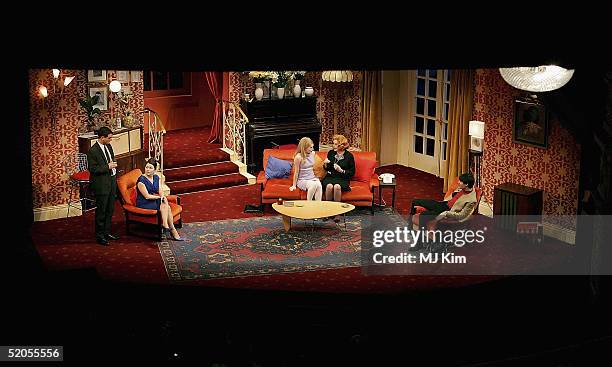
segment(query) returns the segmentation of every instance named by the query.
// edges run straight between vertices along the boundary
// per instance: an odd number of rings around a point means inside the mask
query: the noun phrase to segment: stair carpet
[[[172,194],[183,194],[203,191],[233,186],[244,185],[248,183],[248,179],[239,173],[239,167],[230,161],[230,155],[215,147],[215,152],[197,159],[191,158],[184,159],[179,156],[170,157],[166,156],[165,159],[163,172],[166,184],[170,189]]]

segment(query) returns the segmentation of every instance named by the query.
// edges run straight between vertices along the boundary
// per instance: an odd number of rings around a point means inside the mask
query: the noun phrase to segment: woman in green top
[[[342,191],[350,191],[350,179],[355,175],[355,163],[353,155],[347,149],[349,145],[347,139],[342,135],[334,135],[333,140],[334,149],[329,151],[327,157],[324,161],[324,167],[328,173],[322,181],[322,187],[325,188],[325,198],[329,201],[341,201]]]

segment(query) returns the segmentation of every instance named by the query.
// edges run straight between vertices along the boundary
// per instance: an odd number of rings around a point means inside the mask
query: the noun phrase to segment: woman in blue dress
[[[153,157],[147,160],[145,167],[145,173],[138,178],[137,183],[137,193],[136,206],[145,209],[159,210],[161,214],[162,223],[164,234],[170,234],[174,240],[181,241],[183,240],[174,226],[172,213],[166,197],[162,193],[160,186],[159,176],[155,175],[155,171],[157,163]]]

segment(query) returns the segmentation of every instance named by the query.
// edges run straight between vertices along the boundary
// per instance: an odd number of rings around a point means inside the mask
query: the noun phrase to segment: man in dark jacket
[[[112,147],[110,143],[113,137],[112,131],[107,127],[101,127],[98,132],[98,140],[90,149],[87,154],[88,166],[90,173],[90,187],[94,193],[96,200],[95,223],[95,228],[96,242],[105,246],[109,245],[108,240],[116,240],[118,237],[110,233],[111,222],[114,209],[114,202],[116,197],[117,187],[116,172],[117,164],[114,160],[114,155]]]

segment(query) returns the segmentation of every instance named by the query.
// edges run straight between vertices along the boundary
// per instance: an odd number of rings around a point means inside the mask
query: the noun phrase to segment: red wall
[[[498,69],[478,69],[476,76],[476,88],[473,118],[485,122],[485,130],[484,149],[481,173],[482,184],[486,198],[492,204],[493,198],[494,186],[507,182],[515,183],[544,190],[543,205],[543,213],[549,216],[544,220],[566,228],[575,229],[575,214],[577,210],[579,172],[580,158],[580,146],[569,132],[563,128],[552,113],[549,120],[549,146],[545,149],[514,143],[512,136],[512,128],[514,116],[513,103],[515,98],[526,93],[513,88],[502,79]]]
[[[196,127],[207,126],[211,125],[214,112],[215,101],[210,91],[203,72],[191,72],[191,95],[179,96],[151,97],[144,91],[144,105],[149,108],[158,113],[167,131]],[[145,117],[145,132],[148,128]],[[221,80],[222,73],[218,72],[218,76]]]

